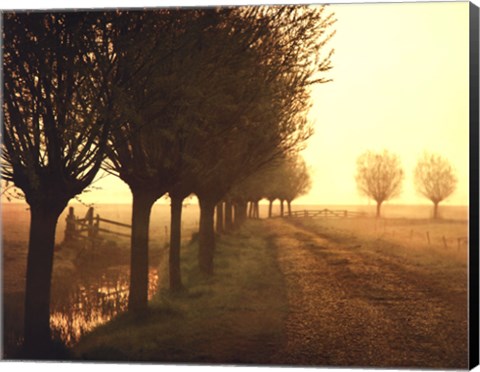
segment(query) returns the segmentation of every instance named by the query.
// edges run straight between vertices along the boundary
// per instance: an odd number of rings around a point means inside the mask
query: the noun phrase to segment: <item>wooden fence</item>
[[[102,233],[124,237],[130,237],[131,229],[131,225],[103,218],[98,214],[95,215],[93,206],[89,208],[84,218],[77,218],[73,207],[70,207],[66,220],[66,224],[64,242],[70,242],[79,239],[90,240],[94,245],[97,241],[101,240],[100,233]],[[124,229],[128,229],[128,233],[111,230],[103,227],[105,225],[113,225]]]
[[[316,217],[325,218],[349,218],[362,217],[367,216],[365,212],[352,211],[344,210],[336,210],[324,209],[322,210],[302,210],[292,211],[290,217],[295,217],[312,218]]]

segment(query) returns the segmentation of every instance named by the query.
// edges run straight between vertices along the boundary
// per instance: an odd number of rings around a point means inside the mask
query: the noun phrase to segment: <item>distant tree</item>
[[[275,200],[280,199],[279,190],[279,185],[274,182],[275,178],[271,177],[269,180],[270,185],[268,186],[265,194],[265,198],[269,201],[268,216],[269,218],[273,217],[273,204]]]
[[[224,231],[231,231],[233,228],[233,203],[231,199],[227,197],[225,198],[224,207]]]
[[[263,196],[270,202],[269,209],[269,217],[272,217],[272,204],[274,200],[280,199],[280,215],[284,217],[284,202],[287,202],[288,214],[291,217],[291,202],[298,197],[308,192],[311,186],[311,179],[305,161],[295,151],[287,156],[279,159],[263,172],[260,178],[263,184],[258,186]]]
[[[26,277],[24,337],[24,345],[28,357],[47,358],[51,340],[49,323],[50,317],[50,295],[55,233],[58,218],[70,199],[81,193],[93,180],[103,160],[110,127],[109,112],[108,108],[110,99],[106,81],[100,72],[105,56],[102,52],[108,46],[97,32],[97,27],[105,23],[104,13],[81,12],[61,13],[48,12],[28,13],[10,12],[3,15],[3,64],[4,122],[2,128],[2,175],[4,180],[11,182],[23,192],[31,214]]]
[[[221,200],[216,206],[215,211],[216,217],[215,226],[216,232],[217,234],[221,234],[225,232],[224,215],[225,204],[224,200]]]
[[[439,155],[425,152],[421,158],[419,159],[414,172],[414,182],[418,192],[433,202],[434,206],[433,217],[434,219],[438,218],[438,204],[447,198],[455,191],[457,183],[457,178],[454,170],[448,161]]]
[[[382,203],[398,196],[401,192],[401,188],[404,177],[404,173],[398,156],[390,153],[386,150],[379,153],[368,151],[361,155],[357,160],[357,172],[355,177],[358,189],[361,194],[375,200],[377,204],[376,216],[380,218],[380,212]]]
[[[299,156],[289,157],[285,163],[285,177],[283,185],[283,190],[281,191],[282,197],[287,203],[288,211],[288,216],[291,216],[291,202],[295,199],[307,193],[311,187],[311,179],[305,161]]]
[[[250,206],[248,210],[248,218],[258,218],[258,203],[265,195],[265,187],[267,184],[267,180],[266,175],[271,167],[266,167],[266,169],[261,169],[246,178],[240,182],[235,184],[229,192],[226,198],[228,200],[233,200],[235,204],[235,219],[234,227],[239,227],[244,221],[247,216],[245,214],[246,210],[245,208],[246,203],[250,203]],[[237,209],[241,209],[238,212]]]

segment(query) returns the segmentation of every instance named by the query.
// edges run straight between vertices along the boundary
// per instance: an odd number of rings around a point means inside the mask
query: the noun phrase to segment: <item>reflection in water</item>
[[[106,322],[118,314],[127,310],[129,279],[128,270],[124,266],[109,270],[96,277],[90,274],[72,283],[65,281],[57,285],[52,296],[51,313],[51,324],[52,334],[58,337],[69,346],[75,345],[83,334]],[[158,269],[151,268],[149,274],[149,300],[156,292],[158,281]]]

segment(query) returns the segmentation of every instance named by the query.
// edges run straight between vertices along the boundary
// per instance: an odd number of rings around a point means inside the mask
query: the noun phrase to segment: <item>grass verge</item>
[[[215,256],[215,275],[211,278],[203,278],[197,267],[198,245],[192,244],[182,247],[182,272],[186,291],[173,295],[165,291],[161,292],[151,301],[148,311],[142,314],[123,314],[85,336],[73,350],[76,358],[85,360],[148,361],[180,363],[214,363],[259,364],[269,363],[275,353],[285,341],[284,330],[284,320],[288,311],[288,307],[283,277],[276,263],[275,252],[264,232],[261,221],[248,221],[239,231],[218,238]]]

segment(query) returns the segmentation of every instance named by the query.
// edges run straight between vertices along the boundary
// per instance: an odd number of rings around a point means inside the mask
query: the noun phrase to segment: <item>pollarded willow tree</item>
[[[357,172],[355,177],[358,189],[361,194],[376,201],[377,205],[376,216],[380,218],[382,203],[398,196],[401,192],[402,182],[404,178],[404,173],[398,156],[385,150],[382,152],[376,153],[369,150],[357,158]]]
[[[168,191],[171,202],[170,286],[173,291],[181,288],[180,269],[179,261],[181,209],[183,199],[194,190],[191,181],[192,167],[188,165],[189,159],[195,158],[208,149],[209,139],[204,137],[200,123],[208,121],[211,114],[205,107],[218,106],[219,90],[224,85],[225,71],[233,71],[246,46],[238,43],[234,33],[228,28],[228,16],[235,11],[231,8],[211,9],[164,9],[152,12],[133,13],[141,22],[133,22],[130,27],[136,28],[140,24],[145,38],[128,47],[125,55],[119,55],[114,47],[112,53],[120,56],[118,76],[131,75],[131,71],[136,71],[136,78],[117,85],[114,108],[121,126],[110,137],[111,148],[106,168],[128,184],[133,195],[131,257],[131,276],[129,302],[129,310],[141,310],[147,306],[148,280],[148,233],[151,208],[155,201]],[[192,143],[199,143],[194,152],[190,150]]]
[[[19,13],[11,12],[3,15],[3,60],[4,124],[2,128],[2,175],[4,180],[13,182],[24,193],[31,216],[27,263],[25,301],[24,344],[27,357],[48,358],[51,342],[49,322],[50,318],[50,287],[52,271],[55,233],[58,218],[71,198],[83,191],[93,180],[103,160],[110,127],[110,95],[102,68],[107,57],[103,51],[107,47],[97,33],[97,27],[105,21],[104,13],[77,12],[73,13]]]
[[[180,266],[181,216],[183,200],[192,192],[198,191],[199,179],[205,183],[216,163],[210,160],[211,153],[215,154],[217,140],[225,140],[230,129],[227,124],[230,118],[228,114],[238,106],[232,92],[245,90],[244,83],[239,77],[245,67],[245,62],[248,58],[248,34],[253,30],[234,28],[235,24],[238,20],[238,8],[212,8],[195,12],[197,26],[187,31],[198,41],[189,47],[188,58],[180,53],[174,65],[183,80],[182,102],[173,112],[172,121],[175,127],[175,146],[170,146],[170,156],[176,177],[168,192],[171,199],[171,230],[169,264],[170,290],[182,289]],[[222,178],[218,177],[211,188],[222,187]],[[204,228],[206,220],[201,218],[200,229]],[[198,33],[198,27],[202,29],[202,33]]]
[[[158,41],[153,37],[155,30],[153,13],[128,11],[120,14],[113,24],[113,30],[123,29],[126,35],[131,35],[131,43],[127,40],[121,44],[114,44],[110,52],[118,59],[116,78],[118,82],[115,92],[113,108],[119,125],[111,134],[109,141],[108,159],[104,167],[106,171],[119,177],[128,185],[132,193],[132,222],[129,300],[128,305],[129,310],[139,310],[146,307],[148,298],[148,233],[151,208],[154,202],[166,192],[165,178],[156,171],[157,161],[163,161],[160,151],[156,151],[150,123],[152,116],[150,107],[155,103],[148,86],[152,73],[152,65],[156,60],[152,52],[158,45]],[[136,76],[131,80],[130,75]]]
[[[433,216],[434,219],[438,218],[438,204],[450,196],[455,191],[457,183],[457,178],[454,169],[446,159],[437,154],[432,154],[425,152],[420,159],[419,159],[414,172],[414,181],[417,191],[422,195],[432,201],[434,205]]]
[[[280,178],[279,182],[280,188],[278,192],[282,204],[284,199],[287,203],[288,213],[289,218],[291,215],[291,205],[292,201],[300,196],[304,195],[311,189],[311,180],[306,163],[305,163],[304,159],[297,155],[288,157],[284,162],[282,172],[280,172]]]
[[[194,191],[199,198],[201,211],[199,238],[199,264],[202,272],[208,275],[213,274],[213,253],[215,249],[215,237],[213,227],[214,207],[228,192],[233,186],[275,159],[300,146],[312,133],[305,116],[309,106],[310,85],[325,82],[317,73],[330,70],[330,53],[321,58],[325,44],[331,36],[329,29],[333,23],[333,16],[325,14],[323,7],[287,7],[240,8],[239,26],[233,29],[254,29],[252,36],[244,53],[241,66],[226,76],[226,84],[222,94],[223,104],[212,108],[211,114],[202,132],[210,147],[194,160]]]
[[[169,285],[171,291],[177,291],[183,288],[180,266],[181,230],[182,206],[183,200],[195,190],[194,179],[198,173],[197,160],[209,152],[212,145],[212,138],[205,135],[205,126],[211,123],[216,114],[216,108],[225,104],[221,92],[231,75],[228,74],[238,68],[246,45],[241,43],[246,37],[239,37],[240,32],[231,30],[232,15],[237,11],[233,8],[212,8],[198,10],[188,13],[183,10],[178,10],[189,22],[183,26],[183,31],[174,39],[176,46],[171,55],[173,62],[169,67],[170,75],[178,76],[173,82],[178,92],[174,104],[169,106],[169,120],[172,125],[172,145],[168,147],[168,166],[176,176],[168,189],[171,205],[169,260]],[[177,48],[185,44],[189,47]]]
[[[225,195],[232,186],[278,155],[295,146],[309,136],[310,132],[305,119],[300,115],[308,105],[307,87],[314,79],[309,80],[314,71],[330,69],[328,58],[320,62],[311,57],[312,67],[304,60],[300,62],[300,51],[295,51],[293,35],[297,35],[299,40],[306,38],[315,23],[318,37],[332,23],[331,17],[322,18],[323,11],[314,12],[308,24],[300,15],[296,18],[307,30],[300,28],[293,30],[287,15],[299,14],[295,8],[284,7],[273,10],[268,8],[249,7],[245,8],[216,8],[200,11],[199,21],[195,35],[200,35],[196,43],[190,46],[186,55],[179,55],[172,66],[180,70],[177,74],[178,78],[185,77],[179,86],[183,87],[182,99],[172,112],[171,121],[174,129],[171,133],[176,146],[170,146],[169,165],[174,169],[175,179],[168,191],[172,201],[172,218],[170,256],[171,289],[181,286],[179,271],[179,253],[181,210],[181,201],[192,191],[199,197],[201,210],[199,242],[199,266],[208,275],[213,273],[213,253],[215,244],[213,226],[214,207]],[[277,40],[279,23],[284,29],[283,34],[290,44],[284,45]],[[326,41],[327,37],[311,42],[310,48],[317,51]],[[199,26],[204,32],[198,33]]]
[[[148,240],[151,209],[155,201],[172,189],[178,178],[178,148],[182,146],[182,142],[178,135],[184,122],[178,116],[188,111],[187,104],[190,94],[192,69],[198,73],[204,65],[195,57],[195,47],[199,43],[203,30],[208,24],[204,22],[202,10],[161,9],[139,12],[125,12],[124,16],[128,19],[126,33],[137,37],[111,51],[120,58],[117,72],[120,82],[117,86],[114,104],[116,117],[120,124],[110,136],[108,158],[105,167],[107,171],[116,175],[128,185],[132,193],[133,202],[132,209],[131,262],[129,302],[129,310],[136,311],[146,309],[148,301],[148,261],[149,255]]]
[[[253,218],[259,218],[259,203],[267,194],[267,187],[269,186],[270,182],[274,176],[277,163],[277,161],[272,161],[271,163],[259,170],[240,182],[235,184],[233,188],[229,192],[225,199],[237,201],[237,205],[241,201],[251,202],[248,214],[248,217]],[[240,217],[238,211],[235,216],[235,224],[231,227],[238,227],[247,216],[245,214],[246,210],[244,209],[240,214]]]
[[[282,202],[286,200],[288,209],[288,215],[291,216],[291,202],[298,197],[307,193],[311,186],[311,178],[304,160],[299,154],[294,152],[284,157],[279,157],[240,183],[235,186],[228,195],[233,199],[242,200],[246,200],[252,203],[252,211],[254,216],[258,217],[258,202],[265,197],[270,202],[269,209],[269,217],[272,217],[272,204],[274,200],[278,199]],[[283,208],[281,204],[281,214],[283,217]]]

